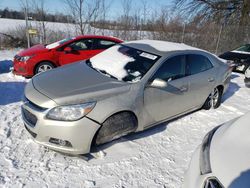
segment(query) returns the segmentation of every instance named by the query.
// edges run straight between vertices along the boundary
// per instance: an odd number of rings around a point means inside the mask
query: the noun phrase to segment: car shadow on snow
[[[196,112],[200,110],[195,110],[193,111],[181,116],[165,122],[161,123],[150,128],[139,132],[131,133],[128,135],[124,136],[120,138],[107,143],[103,144],[99,146],[92,146],[89,154],[80,155],[85,157],[82,158],[87,161],[94,159],[96,158],[92,155],[92,153],[96,153],[100,151],[102,151],[116,144],[130,141],[134,141],[138,139],[145,138],[152,135],[160,133],[166,130],[169,123],[170,123],[184,117],[188,115]]]
[[[222,104],[224,102],[231,97],[239,90],[240,86],[238,84],[231,82],[230,83],[228,89],[224,95],[222,97]]]
[[[9,60],[3,60],[5,61],[0,61],[0,74],[5,73],[11,72],[10,71],[10,69],[13,65],[13,61]]]
[[[0,82],[0,105],[5,105],[21,101],[23,95],[26,82]]]

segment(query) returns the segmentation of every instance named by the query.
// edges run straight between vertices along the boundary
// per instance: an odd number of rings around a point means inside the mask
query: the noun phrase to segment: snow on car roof
[[[177,51],[192,50],[205,51],[185,44],[183,43],[178,43],[165,41],[155,40],[136,40],[138,41],[134,41],[126,42],[125,44],[131,47],[132,47],[150,52],[152,52],[158,54],[165,54],[166,52]]]

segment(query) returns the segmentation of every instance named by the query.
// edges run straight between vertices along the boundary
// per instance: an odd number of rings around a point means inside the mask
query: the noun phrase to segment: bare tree
[[[101,1],[100,12],[100,18],[99,18],[103,24],[105,24],[107,19],[108,14],[107,16],[109,10],[111,6],[111,1],[103,0]],[[103,36],[105,34],[104,31],[105,31],[103,28],[102,32]]]
[[[74,19],[77,26],[77,30],[79,30],[80,34],[85,34],[87,28],[87,24],[96,20],[98,13],[98,12],[100,9],[101,0],[64,0],[64,1],[67,6],[70,13]]]
[[[173,0],[173,1],[178,9],[182,11],[186,16],[190,16],[193,17],[199,15],[202,20],[215,20],[224,22],[229,21],[236,23],[239,23],[240,26],[248,25],[249,24],[250,16],[250,0],[219,0],[221,1],[215,0]]]
[[[26,30],[27,45],[28,49],[31,45],[29,32],[29,29],[28,18],[29,10],[30,8],[27,0],[21,0],[20,3],[21,7],[23,10],[25,17],[26,28],[25,32]]]
[[[34,0],[33,3],[33,10],[35,14],[36,12],[37,17],[35,18],[39,25],[38,27],[39,31],[41,31],[42,40],[41,42],[43,43],[47,43],[47,32],[46,23],[48,23],[44,20],[46,20],[46,15],[47,9],[45,7],[46,0]]]

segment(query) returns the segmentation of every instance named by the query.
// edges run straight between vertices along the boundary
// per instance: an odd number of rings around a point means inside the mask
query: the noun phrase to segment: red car
[[[124,42],[122,40],[112,37],[101,36],[89,35],[83,35],[85,36],[80,36],[73,38],[69,38],[47,45],[36,45],[28,49],[24,50],[17,54],[14,58],[14,74],[21,75],[25,77],[31,77],[38,73],[43,72],[56,67],[75,62],[81,60],[86,60],[108,48],[118,43]]]

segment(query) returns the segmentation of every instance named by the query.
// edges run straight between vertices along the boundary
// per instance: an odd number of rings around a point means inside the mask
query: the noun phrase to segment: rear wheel
[[[203,109],[208,110],[212,108],[216,109],[217,108],[220,106],[222,97],[222,90],[217,87],[215,88],[214,88],[212,92],[211,92],[203,106]]]
[[[104,122],[102,126],[99,130],[94,141],[94,144],[97,145],[103,144],[113,140],[121,137],[135,131],[137,127],[137,120],[135,116],[132,113],[128,112],[121,112],[110,117]]]
[[[35,74],[36,74],[50,70],[54,68],[55,67],[52,63],[48,62],[43,62],[39,63],[35,70]]]

